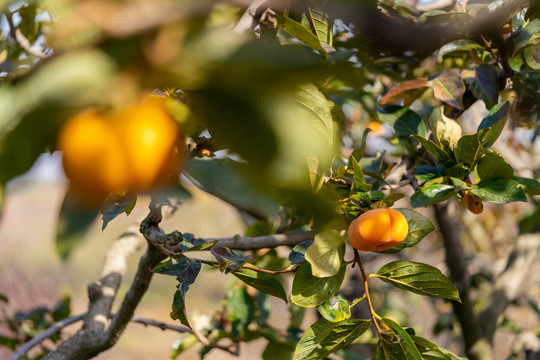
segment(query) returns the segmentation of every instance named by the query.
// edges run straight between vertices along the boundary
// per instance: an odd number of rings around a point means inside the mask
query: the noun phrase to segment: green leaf
[[[498,98],[498,75],[496,70],[492,65],[486,64],[481,64],[473,70],[463,70],[462,75],[466,83],[469,84],[475,98],[482,100],[488,109],[490,109],[497,104]]]
[[[219,240],[207,241],[199,238],[195,238],[193,234],[189,233],[182,233],[181,236],[181,240],[178,244],[181,248],[181,252],[197,251],[201,251],[209,249],[213,247]]]
[[[397,201],[405,197],[405,195],[401,193],[394,193],[389,195],[382,200],[389,208],[393,206]]]
[[[415,335],[411,335],[411,338],[414,342],[422,354],[423,358],[431,360],[439,359],[443,360],[460,359],[458,356],[447,350],[439,347],[434,343],[424,338]]]
[[[454,187],[453,185],[441,184],[433,184],[422,188],[417,191],[410,197],[411,205],[414,208],[422,207],[446,200],[455,194]]]
[[[382,122],[386,123],[392,127],[397,135],[408,137],[411,135],[416,135],[425,136],[426,132],[425,124],[417,113],[405,107],[399,106],[385,106],[379,110],[378,116]]]
[[[452,53],[458,52],[461,54],[454,54],[461,57],[463,52],[468,53],[472,51],[479,50],[483,50],[483,46],[482,46],[475,42],[467,39],[457,40],[458,41],[451,42],[441,47],[438,52],[437,56],[438,62],[442,62],[445,56],[455,55]]]
[[[382,322],[388,326],[392,331],[396,335],[397,341],[402,349],[405,357],[400,359],[407,360],[423,360],[421,355],[410,336],[401,326],[392,320],[387,318],[381,318]]]
[[[513,177],[514,180],[520,184],[526,194],[535,195],[540,195],[540,182],[534,179],[525,178],[521,177]]]
[[[326,168],[322,167],[317,157],[313,155],[306,157],[307,168],[311,187],[316,194],[320,190],[324,184],[324,176]]]
[[[333,276],[324,278],[320,278],[312,276],[311,264],[305,260],[299,267],[295,275],[292,288],[291,299],[292,303],[304,307],[313,307],[319,305],[327,300],[334,295],[339,289],[343,281],[346,267],[342,264],[341,268],[337,274]]]
[[[245,268],[238,268],[231,273],[245,283],[266,294],[274,296],[283,300],[287,303],[287,296],[280,281],[276,277],[272,275],[267,273],[259,272],[249,269]],[[249,266],[257,267],[253,265]]]
[[[500,135],[507,121],[509,114],[510,108],[510,104],[508,100],[494,106],[482,121],[478,127],[477,131],[478,133],[483,129],[491,129],[491,132],[487,138],[486,141],[488,147],[493,145]]]
[[[190,348],[194,345],[197,344],[198,341],[195,335],[191,334],[186,334],[174,342],[172,346],[172,351],[170,357],[170,359],[175,359],[184,351]]]
[[[273,341],[269,341],[269,342],[262,354],[262,360],[290,360],[292,353],[291,349],[281,343]]]
[[[334,22],[329,13],[324,11],[320,0],[309,0],[309,7],[306,16],[309,20],[310,26],[315,34],[321,42],[325,43],[331,46],[333,45],[333,24]]]
[[[414,80],[409,80],[401,83],[393,87],[380,99],[379,104],[382,105],[386,105],[395,101],[403,98],[407,96],[411,90],[415,90],[429,87],[428,81],[424,79],[412,79]]]
[[[416,140],[430,153],[441,163],[443,164],[450,160],[448,153],[439,146],[432,141],[427,139],[422,136],[414,135],[411,136]]]
[[[399,343],[395,343],[388,340],[383,337],[380,337],[374,352],[373,360],[398,360],[406,359],[406,355],[403,349]]]
[[[445,116],[443,110],[442,106],[433,110],[433,111],[429,117],[429,123],[434,137],[438,144],[447,152],[451,151],[457,145],[458,141],[463,135],[461,126],[456,121]]]
[[[56,249],[62,260],[65,260],[78,242],[82,240],[87,231],[95,220],[98,213],[97,209],[88,208],[81,205],[79,203],[75,196],[68,190],[61,207],[56,230]]]
[[[460,302],[459,295],[457,290],[447,277],[443,275],[439,269],[429,265],[413,261],[399,260],[387,264],[380,268],[377,273],[369,276],[378,277],[383,281],[401,289],[406,290],[421,295],[439,298],[443,298]]]
[[[313,240],[307,240],[295,245],[289,254],[288,258],[291,263],[292,264],[296,264],[300,263],[305,260],[305,253],[307,249],[313,242]]]
[[[526,63],[530,67],[535,70],[540,70],[540,43],[536,43],[526,47],[523,51],[523,58]]]
[[[484,201],[494,203],[502,204],[517,201],[526,202],[527,200],[526,196],[522,188],[515,180],[504,178],[488,178],[482,180],[469,191]]]
[[[351,317],[350,305],[347,300],[340,295],[337,295],[330,298],[323,303],[317,306],[317,309],[322,316],[327,320],[333,322],[337,322],[348,319]]]
[[[337,125],[335,125],[334,118],[332,115],[333,103],[329,102],[319,88],[312,83],[305,83],[296,87],[296,101],[300,108],[308,112],[314,123],[315,128],[319,130],[323,137],[327,140],[331,146],[334,142],[334,134],[337,129]]]
[[[435,98],[451,106],[461,110],[464,109],[462,97],[465,92],[465,87],[461,77],[456,71],[449,70],[438,75],[433,79],[429,81],[434,93]]]
[[[187,317],[185,305],[185,299],[180,290],[177,290],[174,295],[173,299],[172,308],[170,315],[171,319],[175,320],[179,320],[184,325],[191,328]]]
[[[320,278],[333,276],[338,273],[341,265],[341,260],[344,253],[344,238],[340,236],[336,230],[332,229],[327,229],[316,235],[312,244],[306,251],[305,258],[311,265],[312,269],[312,275]]]
[[[540,19],[533,19],[532,21],[528,21],[522,28],[519,32],[519,34],[516,40],[516,43],[514,47],[514,55],[518,53],[522,49],[529,44],[529,40],[531,40],[536,33],[540,32]]]
[[[416,245],[428,234],[433,231],[435,227],[430,220],[415,210],[403,208],[398,208],[394,209],[397,210],[404,215],[408,223],[408,233],[405,239],[399,244],[389,249],[381,252],[384,253],[397,253],[405,248],[412,247]]]
[[[486,179],[492,177],[500,177],[510,179],[512,179],[514,174],[513,168],[506,162],[504,158],[494,153],[490,153],[482,157],[478,163],[476,171],[480,179]]]
[[[353,166],[354,174],[354,180],[353,185],[351,188],[351,192],[355,192],[358,191],[363,192],[367,192],[371,189],[371,185],[367,184],[364,175],[362,168],[357,161],[352,155],[349,159],[349,162],[352,162]]]
[[[477,134],[463,136],[458,142],[458,144],[454,151],[455,156],[458,163],[462,162],[466,164],[470,165],[470,168],[474,168],[486,150],[487,144],[490,138],[492,133],[491,129],[488,128],[480,130]]]
[[[101,209],[102,219],[103,221],[102,230],[106,229],[107,224],[119,215],[125,212],[128,216],[135,206],[137,200],[137,196],[132,194],[118,193],[114,193],[109,195]]]
[[[249,260],[249,256],[242,257],[236,254],[227,248],[212,248],[210,251],[218,261],[220,266],[220,271],[227,274],[237,269],[241,268],[243,264],[244,264]]]
[[[324,319],[320,319],[309,328],[304,334],[298,343],[294,355],[294,360],[322,359],[329,355],[343,348],[351,343],[355,340],[367,330],[371,324],[371,320],[345,320],[336,323],[328,321]]]
[[[317,36],[312,32],[300,23],[284,15],[278,15],[277,20],[278,26],[287,32],[306,45],[326,56],[327,54],[323,47],[321,46],[321,42]]]
[[[466,182],[458,178],[451,177],[451,179],[450,179],[453,185],[455,190],[458,191],[470,190],[472,186],[467,184]]]

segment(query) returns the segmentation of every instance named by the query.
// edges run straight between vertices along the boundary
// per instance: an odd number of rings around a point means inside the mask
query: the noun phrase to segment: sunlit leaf
[[[489,178],[481,180],[478,184],[474,185],[470,191],[473,194],[477,196],[484,201],[494,203],[498,203],[502,204],[517,201],[526,202],[527,200],[526,196],[523,190],[515,180],[500,177],[498,178]]]
[[[367,330],[371,324],[371,320],[344,320],[340,322],[330,322],[324,319],[320,319],[309,328],[304,334],[298,343],[294,355],[294,360],[322,359],[346,346],[355,340]]]
[[[440,74],[429,82],[433,89],[435,98],[451,106],[462,110],[464,109],[463,102],[463,95],[465,92],[465,88],[461,76],[455,71],[450,70]]]
[[[313,242],[313,240],[307,240],[309,241],[304,241],[294,246],[293,248],[289,254],[288,258],[291,263],[292,264],[296,264],[300,263],[305,260],[305,253],[307,249]]]
[[[335,295],[323,303],[317,306],[317,309],[322,316],[327,320],[333,322],[337,322],[348,319],[351,317],[350,305],[348,301],[340,295]]]
[[[447,151],[453,150],[457,144],[459,140],[463,135],[461,126],[454,120],[449,118],[445,116],[443,111],[443,107],[440,107],[433,110],[433,111],[429,117],[429,121],[432,132],[434,137],[441,147]]]
[[[498,138],[502,131],[507,121],[509,115],[510,105],[509,101],[505,101],[501,103],[494,106],[484,118],[478,127],[477,131],[479,132],[484,129],[490,129],[491,133],[487,138],[486,142],[488,146],[492,146]]]
[[[326,51],[324,49],[321,45],[319,38],[303,25],[288,17],[284,15],[278,15],[277,18],[278,26],[299,40],[306,45],[313,49],[318,51],[322,54],[326,55]]]
[[[306,251],[305,258],[311,265],[312,269],[312,275],[316,277],[329,277],[337,274],[340,268],[344,250],[344,238],[340,236],[336,230],[332,229],[328,229],[323,231],[316,235],[313,242]]]
[[[439,298],[443,298],[455,301],[460,301],[458,291],[448,278],[442,274],[440,270],[432,266],[414,261],[399,260],[388,263],[379,269],[376,274],[371,275],[398,288],[412,292],[421,295]]]

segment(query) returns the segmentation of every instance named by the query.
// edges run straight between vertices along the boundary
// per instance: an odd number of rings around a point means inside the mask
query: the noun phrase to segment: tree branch
[[[456,213],[456,206],[457,204],[455,200],[450,200],[443,204],[435,204],[434,207],[435,214],[443,240],[446,253],[445,258],[450,274],[450,279],[459,292],[461,303],[452,300],[454,312],[461,325],[463,338],[466,352],[469,357],[472,346],[478,341],[480,332],[479,325],[473,311],[473,305],[470,297],[469,288],[470,281],[466,261],[461,243],[461,231],[458,222],[456,221],[459,217]]]
[[[51,337],[64,328],[68,326],[84,319],[87,315],[87,313],[80,314],[68,317],[52,325],[44,331],[33,338],[18,349],[9,360],[20,360],[33,348],[45,340]],[[133,317],[131,320],[132,323],[138,323],[147,326],[151,326],[159,328],[164,331],[169,330],[183,333],[187,332],[192,333],[192,330],[187,327],[174,325],[161,322],[154,319],[139,317]]]
[[[134,311],[148,287],[153,274],[152,269],[167,256],[150,245],[141,259],[133,281],[118,311],[107,328],[108,319],[110,315],[110,310],[119,285],[126,268],[126,262],[128,257],[135,252],[141,242],[140,236],[130,233],[120,238],[113,246],[107,255],[103,271],[105,274],[98,283],[89,286],[89,293],[90,303],[83,327],[72,337],[68,339],[44,357],[45,360],[68,360],[88,359],[113,346],[116,342],[133,316]],[[152,231],[161,232],[158,225],[161,220],[161,205],[151,202],[149,207],[151,213],[141,222],[141,233]]]
[[[263,11],[262,7],[269,1],[267,0],[253,0],[244,13],[234,28],[233,32],[238,34],[242,34],[252,30],[257,24],[259,16],[261,15]]]
[[[14,26],[13,21],[11,17],[11,14],[5,13],[8,24],[9,24],[11,37],[18,43],[21,48],[27,52],[27,53],[42,59],[50,57],[37,48],[33,46],[30,42],[18,28]]]

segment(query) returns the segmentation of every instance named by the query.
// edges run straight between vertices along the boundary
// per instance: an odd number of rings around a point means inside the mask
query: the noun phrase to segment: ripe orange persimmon
[[[406,219],[399,211],[392,209],[374,209],[366,212],[351,222],[348,228],[348,237],[351,244],[354,248],[364,251],[380,251],[388,249],[400,243],[406,238],[408,231],[408,224]]]
[[[177,124],[168,112],[162,99],[156,98],[148,98],[143,102],[109,116],[102,115],[95,111],[85,111],[75,116],[66,123],[59,134],[58,148],[63,151],[63,165],[65,172],[71,183],[71,187],[78,197],[85,202],[97,203],[102,201],[110,192],[123,190],[138,192],[148,190],[166,180],[168,176],[177,170],[184,156],[185,148],[181,145],[176,148],[181,137]]]

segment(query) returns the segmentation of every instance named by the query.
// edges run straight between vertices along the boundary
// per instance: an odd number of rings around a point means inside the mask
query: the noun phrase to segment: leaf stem
[[[372,321],[375,326],[380,337],[383,333],[378,323],[376,320],[377,316],[374,310],[369,293],[368,282],[367,283],[368,277],[364,269],[363,263],[362,263],[357,249],[354,249],[355,264],[358,264],[362,277],[365,291],[365,297],[367,301],[369,308]]]
[[[290,267],[286,269],[274,271],[265,269],[263,269],[248,265],[245,264],[240,267],[258,272],[274,275],[285,273],[296,272],[299,266],[297,265]],[[220,263],[216,261],[207,260],[201,259],[199,259],[191,258],[196,261],[200,261],[201,263],[213,266],[220,266]]]

